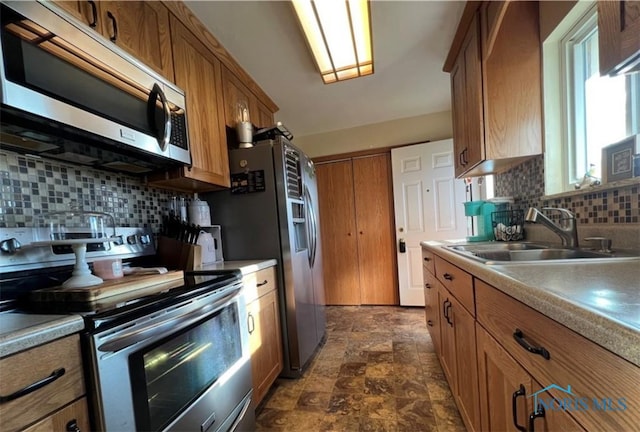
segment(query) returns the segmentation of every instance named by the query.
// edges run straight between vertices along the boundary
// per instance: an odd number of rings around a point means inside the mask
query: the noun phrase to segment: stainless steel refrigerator
[[[295,377],[301,374],[324,337],[326,325],[322,261],[318,215],[316,208],[317,194],[315,171],[313,163],[303,152],[281,135],[273,139],[259,142],[252,148],[230,150],[231,189],[204,195],[210,206],[213,223],[222,225],[222,246],[225,260],[263,259],[275,258],[278,262],[279,296],[284,348],[284,368],[281,376]]]

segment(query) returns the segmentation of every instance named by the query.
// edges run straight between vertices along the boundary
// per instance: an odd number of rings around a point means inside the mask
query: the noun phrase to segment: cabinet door
[[[476,323],[479,394],[481,413],[481,429],[488,431],[500,431],[515,430],[517,425],[527,429],[528,415],[531,411],[532,405],[528,396],[532,395],[533,382],[529,374],[513,359],[483,327]]]
[[[473,167],[485,159],[485,137],[483,109],[483,100],[482,73],[480,53],[479,22],[477,13],[470,26],[462,48],[462,56],[464,60],[465,101],[464,106],[465,124],[466,152],[461,155],[463,165],[466,170]]]
[[[55,0],[54,3],[68,12],[78,19],[98,32],[102,34],[103,30],[103,23],[100,11],[100,6],[102,2],[96,1],[79,0],[71,1],[65,1]]]
[[[253,102],[255,98],[247,87],[230,71],[226,67],[222,67],[223,86],[224,96],[224,116],[226,126],[233,128],[240,119],[238,112],[238,105],[241,104],[247,109],[251,122],[255,124],[255,120],[259,117],[256,106],[257,102]]]
[[[265,105],[259,101],[256,101],[256,105],[257,109],[253,111],[257,111],[257,117],[254,121],[255,126],[259,128],[263,128],[271,126],[274,124],[274,117],[272,112],[268,109],[266,105]]]
[[[466,171],[466,164],[463,159],[465,155],[467,142],[466,131],[466,116],[465,71],[463,53],[461,53],[451,72],[450,80],[451,78],[452,108],[452,119],[455,163],[455,172],[456,178],[460,176]]]
[[[570,415],[568,410],[558,409],[545,409],[539,402],[538,407],[534,405],[535,401],[543,397],[545,401],[552,401],[554,397],[547,392],[538,393],[544,388],[538,383],[533,380],[532,391],[535,396],[529,399],[530,405],[528,419],[528,424],[527,428],[528,432],[570,432],[583,432],[585,429]]]
[[[254,407],[260,403],[279,374],[283,367],[282,346],[277,291],[273,290],[248,305],[248,324],[250,336],[249,338],[251,355],[253,387],[254,391],[253,396]]]
[[[192,160],[192,166],[183,172],[184,177],[213,185],[229,187],[230,183],[228,156],[224,123],[221,71],[221,63],[195,36],[173,17],[171,23],[173,31],[173,52],[175,60],[175,72],[176,84],[187,93],[188,126]]]
[[[454,375],[455,383],[452,389],[462,418],[469,431],[481,431],[480,421],[478,383],[477,361],[475,327],[475,320],[454,297],[449,297],[451,304],[447,311],[448,321],[442,326],[450,326],[449,333],[453,338],[455,347],[455,360],[452,364],[455,369]]]
[[[451,325],[450,310],[452,303],[451,301],[453,297],[447,290],[440,286],[437,291],[438,301],[438,311],[440,327],[441,345],[440,362],[452,392],[454,395],[458,392],[455,387],[458,383],[455,375],[456,371],[456,361],[455,334]]]
[[[395,245],[395,225],[393,211],[393,200],[390,170],[390,154],[384,154],[353,159],[353,170],[355,205],[358,243],[359,275],[362,304],[381,305],[393,305],[398,304],[397,260]]]
[[[322,249],[323,269],[326,304],[331,305],[361,305],[356,223],[355,215],[352,162],[347,160],[316,165],[316,171],[318,191],[318,201]]]
[[[169,27],[169,10],[160,2],[138,1],[100,1],[101,19],[103,26],[103,34],[113,42],[170,80],[174,81],[173,60],[171,46],[171,37]]]
[[[78,400],[28,428],[23,432],[35,432],[66,431],[70,432],[77,431],[90,431],[86,398],[83,397]]]
[[[623,1],[598,1],[598,26],[599,48],[599,66],[601,75],[624,73],[640,70],[640,1]]]

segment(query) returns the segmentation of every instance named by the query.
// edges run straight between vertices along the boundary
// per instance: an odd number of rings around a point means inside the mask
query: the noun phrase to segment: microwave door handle
[[[149,95],[148,106],[148,119],[151,126],[154,130],[160,148],[163,152],[167,150],[171,135],[171,115],[168,102],[165,95],[160,86],[155,82]],[[163,129],[161,131],[156,122],[156,118],[155,114],[156,106],[156,102],[159,97],[163,109],[164,117]]]

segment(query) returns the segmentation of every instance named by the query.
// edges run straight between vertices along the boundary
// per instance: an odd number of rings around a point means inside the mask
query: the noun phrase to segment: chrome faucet
[[[560,219],[560,224],[557,224],[546,216],[539,210],[533,207],[528,209],[525,217],[525,221],[533,223],[540,223],[548,228],[560,237],[564,247],[577,248],[578,244],[577,227],[575,215],[568,210],[563,208],[545,207],[541,210],[550,211],[557,211],[563,213],[563,215]]]

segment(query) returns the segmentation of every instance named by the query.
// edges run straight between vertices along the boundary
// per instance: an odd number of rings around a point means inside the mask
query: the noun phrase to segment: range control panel
[[[47,268],[75,264],[75,258],[72,247],[68,245],[34,246],[34,228],[0,228],[0,273],[27,270],[35,268]],[[86,258],[88,262],[106,258],[119,258],[124,259],[152,255],[156,253],[154,237],[150,229],[146,228],[124,227],[115,227],[115,238],[101,243],[88,243]]]

